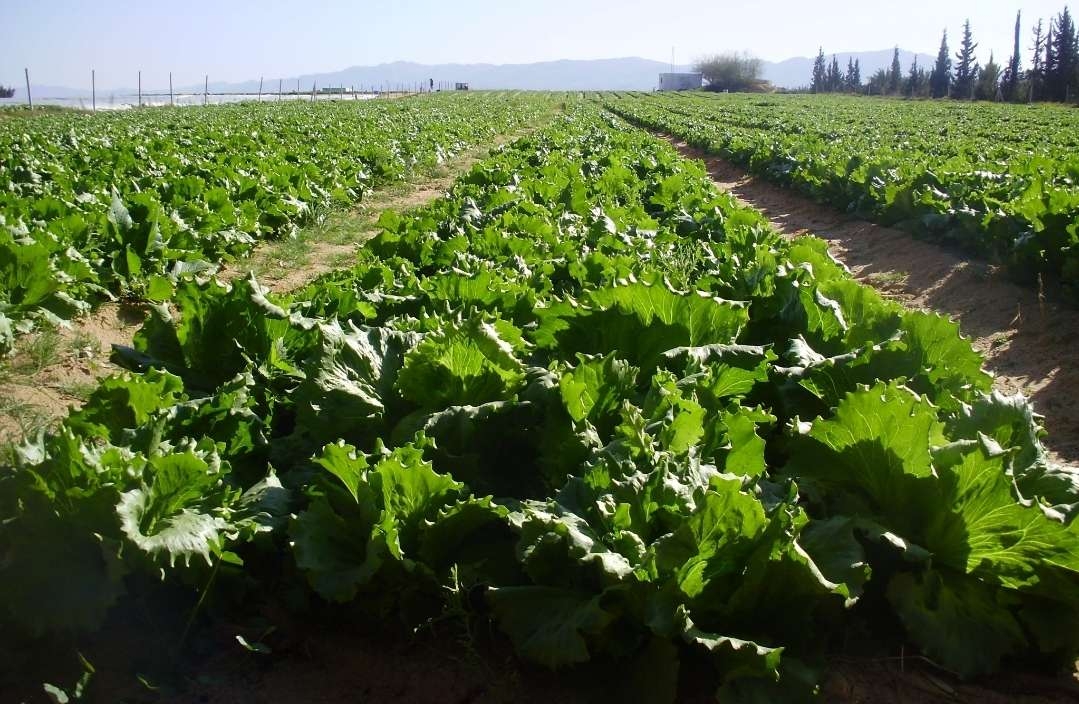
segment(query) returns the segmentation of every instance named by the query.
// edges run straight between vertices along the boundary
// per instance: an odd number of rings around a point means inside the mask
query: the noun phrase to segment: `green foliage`
[[[702,74],[707,82],[709,90],[720,92],[760,92],[768,89],[770,85],[761,79],[762,61],[746,53],[727,53],[703,58],[694,63],[694,70]]]
[[[683,657],[711,664],[718,696],[737,701],[799,701],[813,694],[822,653],[841,648],[844,633],[872,630],[892,649],[908,641],[944,666],[968,676],[992,670],[1005,658],[1043,654],[1061,663],[1079,651],[1079,608],[1079,479],[1046,460],[1038,418],[1023,399],[986,395],[990,383],[970,345],[944,317],[905,311],[857,284],[816,239],[785,240],[711,184],[701,166],[593,106],[584,105],[478,164],[448,195],[414,212],[384,216],[382,232],[353,268],[327,275],[288,299],[270,298],[253,279],[229,287],[210,281],[177,285],[174,310],[160,307],[124,359],[141,372],[107,379],[55,432],[21,448],[19,464],[0,473],[0,576],[5,621],[20,629],[92,631],[129,590],[140,596],[160,580],[193,597],[213,579],[217,609],[250,608],[275,588],[415,627],[440,617],[447,604],[504,632],[519,655],[549,668],[603,666],[655,668],[653,682],[634,677],[635,694],[673,702]]]
[[[1079,166],[1071,136],[1079,129],[1075,111],[1050,106],[974,105],[964,107],[949,103],[877,101],[836,97],[776,96],[764,104],[740,96],[634,96],[605,100],[605,106],[636,124],[671,134],[696,147],[742,165],[767,179],[792,187],[819,200],[883,224],[901,227],[919,236],[952,244],[1005,265],[1016,280],[1032,285],[1041,277],[1059,280],[1069,294],[1079,299],[1079,198],[1074,185]],[[971,97],[978,68],[973,62],[955,85],[965,99]],[[986,67],[983,97],[995,100],[997,89],[996,63]],[[932,82],[938,92],[941,70],[951,71],[946,42]]]
[[[358,203],[371,189],[431,168],[472,144],[515,129],[542,112],[545,101],[534,97],[444,96],[424,100],[302,104],[293,102],[221,106],[205,110],[118,111],[107,114],[60,113],[31,121],[0,121],[0,248],[0,315],[27,325],[42,317],[70,318],[111,293],[157,301],[167,300],[177,280],[208,272],[247,253],[260,241],[294,236],[298,227],[315,221],[326,208]]]

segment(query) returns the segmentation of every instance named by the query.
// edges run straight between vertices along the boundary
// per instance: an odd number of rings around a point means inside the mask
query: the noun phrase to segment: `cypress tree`
[[[973,41],[969,18],[964,25],[964,31],[960,50],[956,55],[957,60],[953,90],[953,97],[960,99],[967,99],[972,98],[978,71],[978,67],[974,53],[978,45]]]
[[[1053,81],[1056,74],[1056,61],[1054,49],[1054,35],[1055,19],[1051,17],[1046,35],[1044,57],[1042,69],[1044,95],[1042,99],[1051,100],[1054,98],[1053,93]]]
[[[1057,17],[1055,28],[1055,41],[1052,41],[1052,54],[1054,62],[1051,73],[1047,64],[1047,86],[1050,99],[1064,101],[1070,98],[1075,87],[1077,66],[1079,66],[1079,60],[1076,55],[1077,45],[1075,24],[1066,6],[1062,13]]]
[[[1039,19],[1033,33],[1034,42],[1032,60],[1032,67],[1028,75],[1028,101],[1033,102],[1036,97],[1041,98],[1040,88],[1044,79],[1043,52],[1045,48],[1045,38],[1043,34],[1043,20]]]
[[[891,69],[889,73],[888,92],[892,94],[898,94],[900,90],[902,78],[902,72],[899,55],[899,49],[897,45],[894,50],[893,60],[891,65]]]
[[[941,45],[935,65],[930,78],[931,95],[935,98],[947,97],[952,78],[951,73],[951,64],[950,52],[947,41],[947,30],[944,30]]]
[[[855,91],[860,91],[862,86],[861,72],[860,67],[860,59],[856,59],[854,65],[854,79],[853,86]]]
[[[812,77],[812,84],[811,88],[813,93],[819,93],[824,92],[826,79],[826,63],[822,46],[814,63]]]
[[[854,81],[854,66],[853,57],[848,57],[848,64],[844,81],[844,89],[848,92],[854,92],[858,89]]]
[[[975,97],[979,100],[991,101],[996,100],[1000,92],[999,81],[1001,72],[999,66],[995,62],[994,55],[991,53],[989,61],[981,71],[977,80],[975,90]]]
[[[827,72],[827,90],[831,92],[837,92],[842,90],[842,75],[840,71],[838,61],[834,54],[832,60]]]
[[[1005,99],[1010,101],[1014,101],[1018,100],[1018,88],[1019,78],[1021,71],[1020,41],[1021,21],[1021,11],[1017,13],[1014,35],[1014,44],[1013,53],[1010,58],[1008,66],[1004,73],[1002,84],[1002,89]]]
[[[907,91],[910,97],[915,97],[920,90],[920,78],[922,72],[918,65],[918,57],[915,53],[908,75],[907,82]]]

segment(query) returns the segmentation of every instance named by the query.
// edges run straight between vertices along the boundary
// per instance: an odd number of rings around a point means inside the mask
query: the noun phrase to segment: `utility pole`
[[[24,68],[25,78],[26,79],[27,95],[28,104],[31,109],[33,108],[28,68]]]
[[[91,72],[92,94],[92,112],[96,113],[96,80],[95,71],[93,68]]]

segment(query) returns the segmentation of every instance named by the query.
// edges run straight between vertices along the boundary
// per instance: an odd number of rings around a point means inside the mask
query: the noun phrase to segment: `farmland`
[[[944,672],[966,679],[1033,662],[1050,671],[1071,667],[1079,648],[1079,476],[1047,461],[1039,418],[1025,398],[994,393],[982,359],[947,317],[904,308],[854,280],[815,237],[784,238],[758,213],[716,189],[701,166],[591,101],[571,100],[545,127],[493,151],[436,200],[407,212],[384,211],[379,231],[350,264],[288,294],[270,292],[253,276],[227,283],[175,263],[230,253],[207,223],[187,255],[154,261],[153,276],[98,266],[96,286],[115,283],[150,298],[156,276],[168,286],[129,346],[116,354],[128,371],[105,380],[54,431],[27,441],[0,475],[0,622],[28,637],[79,637],[164,599],[191,624],[303,619],[318,609],[419,632],[451,621],[468,642],[489,631],[524,661],[561,672],[621,672],[605,693],[667,703],[684,693],[686,671],[705,670],[706,688],[726,701],[801,701],[819,687],[833,658],[917,651]],[[241,144],[222,133],[199,149],[219,162],[252,158],[247,132],[261,121],[325,119],[335,129],[361,117],[380,127],[349,146],[344,136],[320,177],[355,172],[355,162],[388,164],[383,181],[444,149],[511,131],[551,107],[548,97],[481,95],[368,106],[270,107],[238,106],[183,115],[184,124],[245,123]],[[415,125],[406,159],[368,160],[368,146]],[[662,101],[637,97],[609,102],[642,123]],[[103,232],[121,220],[111,196],[96,203]],[[670,123],[683,119],[676,106],[711,106],[710,99],[670,99]],[[58,138],[82,144],[82,131],[71,125]],[[160,169],[157,184],[173,183],[170,169]],[[181,128],[158,126],[167,141]],[[241,640],[254,654],[270,647]]]
[[[836,207],[888,225],[897,225],[922,237],[947,244],[1006,265],[1015,278],[1032,284],[1043,278],[1063,284],[1069,296],[1079,301],[1079,115],[1074,109],[1043,106],[983,104],[978,105],[815,96],[757,96],[655,97],[630,95],[606,101],[608,107],[637,124],[662,131]]]
[[[330,209],[356,204],[371,189],[441,162],[464,148],[521,126],[543,110],[543,99],[520,100],[507,96],[464,103],[433,97],[422,104],[406,101],[309,106],[295,103],[214,107],[207,111],[164,110],[136,111],[96,116],[71,112],[0,122],[0,302],[0,349],[11,349],[16,332],[27,332],[39,321],[66,320],[113,296],[167,301],[178,279],[190,274],[212,274],[220,264],[245,255],[260,241],[291,236],[299,226],[318,220]]]

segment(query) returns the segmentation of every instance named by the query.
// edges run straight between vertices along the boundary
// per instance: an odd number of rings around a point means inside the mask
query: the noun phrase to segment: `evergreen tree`
[[[894,50],[893,59],[888,77],[888,92],[892,94],[899,94],[902,80],[902,72],[899,55],[899,49],[897,45]]]
[[[944,31],[941,45],[935,65],[930,77],[931,97],[938,98],[947,97],[952,79],[951,70],[952,62],[951,64],[950,52],[947,41],[947,30]]]
[[[1051,68],[1047,60],[1046,77],[1047,98],[1064,102],[1074,95],[1076,86],[1076,70],[1079,65],[1077,49],[1076,27],[1067,6],[1057,18],[1055,24],[1055,40],[1051,41],[1053,63]]]
[[[834,54],[831,63],[827,71],[827,76],[826,81],[828,92],[837,92],[841,91],[843,82],[837,58]]]
[[[916,97],[922,93],[922,86],[925,81],[925,71],[919,67],[917,54],[915,54],[907,77],[907,81],[904,92],[911,98]]]
[[[1014,35],[1014,48],[1007,67],[1004,72],[1002,82],[1002,90],[1004,98],[1009,101],[1014,101],[1018,100],[1018,93],[1019,79],[1021,72],[1020,40],[1021,22],[1021,11],[1017,13]]]
[[[1028,101],[1032,102],[1037,98],[1041,98],[1041,87],[1044,81],[1043,53],[1045,48],[1045,37],[1043,33],[1043,20],[1039,19],[1033,33],[1034,42],[1032,60],[1032,67],[1028,75]]]
[[[1042,68],[1042,78],[1043,94],[1042,99],[1047,100],[1053,100],[1052,89],[1052,82],[1056,72],[1056,64],[1054,40],[1054,36],[1055,20],[1051,17],[1047,31],[1044,49],[1044,58]]]
[[[869,78],[867,85],[868,92],[872,95],[882,95],[886,93],[889,80],[888,73],[885,69],[881,68]]]
[[[854,64],[853,57],[848,57],[848,64],[844,81],[844,89],[848,92],[856,92],[858,88],[855,82],[854,75]]]
[[[974,52],[978,45],[973,41],[969,18],[965,23],[960,51],[956,55],[956,66],[955,77],[952,92],[953,97],[960,99],[967,99],[972,98],[978,71],[978,66]]]
[[[979,100],[993,101],[998,99],[998,95],[1000,95],[1000,81],[1001,69],[995,62],[994,55],[991,53],[989,61],[983,69],[981,70],[976,83],[975,92],[975,97]]]
[[[862,86],[862,82],[860,64],[860,59],[855,59],[854,68],[854,73],[853,90],[860,93]]]
[[[821,93],[825,91],[826,73],[826,62],[822,46],[814,63],[812,77],[812,84],[811,88],[813,93]]]

